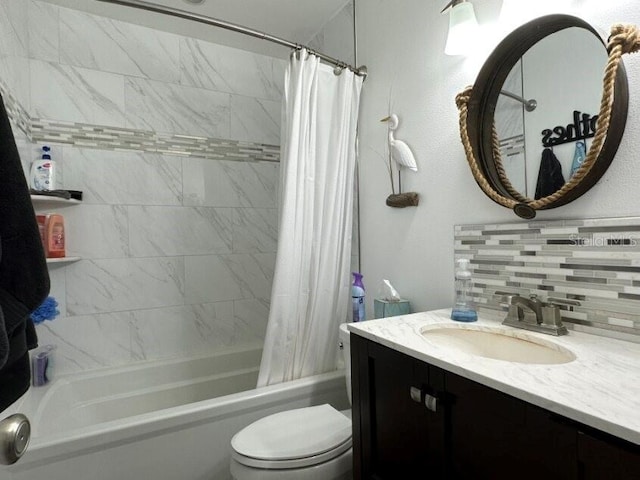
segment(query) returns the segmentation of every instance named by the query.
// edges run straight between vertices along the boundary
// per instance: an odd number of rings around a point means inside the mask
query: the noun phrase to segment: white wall
[[[382,278],[390,279],[401,294],[410,300],[415,311],[449,306],[452,298],[453,270],[453,225],[463,223],[498,222],[514,222],[519,219],[511,212],[488,199],[474,182],[466,162],[458,131],[458,115],[453,98],[466,85],[472,84],[497,35],[480,51],[467,58],[445,56],[443,52],[448,26],[448,17],[439,13],[445,2],[426,2],[422,0],[365,0],[356,3],[358,63],[368,65],[369,76],[364,85],[360,121],[360,169],[361,243],[364,280],[368,290],[368,313],[372,317],[372,302]],[[538,220],[640,215],[640,166],[635,159],[640,143],[636,128],[640,121],[640,97],[635,93],[640,85],[640,56],[626,56],[624,60],[630,84],[629,123],[616,158],[605,175],[592,190],[571,204],[557,209],[538,213]],[[496,25],[503,7],[519,12],[522,21],[547,13],[571,13],[588,21],[606,37],[612,24],[619,22],[640,24],[640,12],[633,2],[618,0],[540,0],[536,2],[486,0],[474,2],[479,22],[490,32],[504,32],[515,23]],[[409,144],[417,157],[419,173],[405,175],[403,181],[406,191],[418,191],[422,203],[415,208],[393,209],[385,206],[385,199],[390,192],[384,166],[379,156],[385,153],[386,127],[378,121],[387,114],[390,90],[392,110],[399,115],[401,123],[396,136]]]
[[[355,63],[354,56],[354,15],[353,0],[349,0],[330,20],[329,19],[317,33],[308,43],[309,47],[317,50],[327,55],[351,64]]]

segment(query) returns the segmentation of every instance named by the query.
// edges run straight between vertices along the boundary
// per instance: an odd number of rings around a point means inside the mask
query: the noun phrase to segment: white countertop
[[[499,320],[481,316],[477,322],[467,324],[453,321],[449,318],[450,310],[439,310],[348,324],[348,329],[352,332],[415,358],[490,387],[558,414],[640,445],[640,344],[572,331],[567,335],[558,337],[502,326]],[[420,334],[420,329],[426,326],[441,324],[469,325],[473,328],[499,327],[542,339],[568,349],[577,357],[569,363],[547,365],[516,363],[457,352],[427,340]]]

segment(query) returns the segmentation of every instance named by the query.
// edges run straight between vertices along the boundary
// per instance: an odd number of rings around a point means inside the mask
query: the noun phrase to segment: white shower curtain
[[[285,77],[282,136],[279,240],[269,317],[258,382],[258,386],[270,385],[336,369],[338,325],[347,318],[350,283],[350,267],[357,117],[362,79],[346,69],[339,75],[335,75],[332,67],[320,63],[319,58],[302,50],[299,55],[292,55]]]

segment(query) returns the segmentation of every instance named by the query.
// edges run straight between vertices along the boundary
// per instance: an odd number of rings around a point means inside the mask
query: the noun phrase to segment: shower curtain
[[[292,56],[285,75],[282,136],[279,239],[269,318],[257,386],[270,385],[336,369],[338,335],[338,325],[347,318],[350,282],[350,268],[357,118],[362,79],[346,68],[337,76],[332,67],[320,63],[319,58],[303,50]]]

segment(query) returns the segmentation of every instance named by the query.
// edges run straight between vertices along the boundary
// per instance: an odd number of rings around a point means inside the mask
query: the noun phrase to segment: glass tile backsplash
[[[504,291],[527,296],[533,293],[542,299],[551,298],[578,300],[579,306],[563,307],[562,316],[568,328],[606,336],[640,342],[640,217],[539,221],[524,223],[465,225],[455,226],[455,258],[469,258],[473,276],[473,298],[479,309],[506,310]]]

